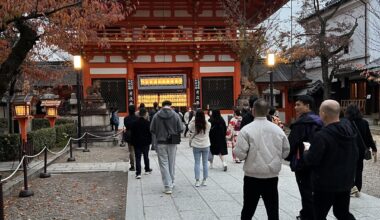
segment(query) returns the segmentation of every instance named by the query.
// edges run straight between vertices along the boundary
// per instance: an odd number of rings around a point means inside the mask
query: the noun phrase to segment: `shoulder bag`
[[[357,127],[355,122],[353,120],[352,122],[353,124],[357,133],[358,133],[358,135],[362,143],[365,148],[364,157],[365,160],[371,160],[372,158],[371,152],[367,146],[366,145],[364,141],[358,128]]]
[[[169,144],[180,144],[180,134],[170,134],[166,123],[167,120],[164,120],[164,125],[166,130],[168,134],[167,133],[166,143]]]

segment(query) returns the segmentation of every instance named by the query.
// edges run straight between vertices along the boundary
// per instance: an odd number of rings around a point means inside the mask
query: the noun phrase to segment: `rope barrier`
[[[117,133],[109,136],[100,136],[93,134],[92,134],[88,132],[86,132],[87,134],[93,137],[100,138],[110,138],[115,137],[121,134],[123,131],[121,131]]]
[[[62,150],[58,152],[55,152],[51,151],[48,147],[47,150],[48,151],[53,154],[55,155],[59,155],[63,154],[66,149],[69,145],[71,140],[71,138],[70,138],[65,146]]]
[[[25,157],[30,158],[34,158],[38,156],[44,152],[45,148],[48,148],[45,146],[38,154],[32,155],[25,155]]]
[[[87,134],[89,133],[87,132],[86,132],[79,138],[71,138],[72,140],[77,141],[83,139],[86,135]]]
[[[19,169],[22,164],[25,157],[26,156],[23,156],[19,164],[14,171],[14,172],[7,177],[1,180],[1,182],[4,182],[13,177],[14,174],[15,176],[15,174]]]

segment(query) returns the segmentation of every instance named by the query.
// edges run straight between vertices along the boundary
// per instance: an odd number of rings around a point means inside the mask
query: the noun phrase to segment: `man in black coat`
[[[131,141],[132,140],[131,129],[132,125],[138,118],[135,114],[135,106],[133,105],[129,105],[128,110],[129,114],[128,116],[124,118],[124,125],[126,129],[124,135],[124,139],[128,144],[129,156],[130,162],[130,166],[129,170],[131,171],[135,171],[135,154],[134,147]]]
[[[139,118],[132,124],[131,129],[131,135],[132,139],[131,140],[133,147],[134,145],[136,164],[136,179],[140,179],[141,177],[141,155],[143,154],[145,169],[145,174],[149,174],[153,171],[150,167],[149,158],[149,145],[151,144],[152,140],[150,130],[150,123],[147,118],[147,112],[144,107],[139,110]]]
[[[334,100],[326,100],[321,104],[319,113],[325,125],[320,131],[315,134],[311,144],[310,149],[304,152],[303,159],[306,165],[311,167],[312,172],[313,205],[314,215],[314,219],[318,220],[325,219],[332,205],[333,207],[333,213],[338,220],[351,220],[356,218],[349,212],[350,196],[350,191],[355,177],[356,165],[358,158],[358,152],[356,138],[357,135],[351,126],[347,123],[343,123],[339,121],[340,107],[339,103]]]
[[[300,214],[296,219],[307,220],[313,220],[312,198],[311,177],[311,171],[303,166],[301,159],[304,151],[304,147],[303,142],[310,142],[312,138],[316,131],[320,130],[323,125],[322,121],[315,113],[311,111],[312,107],[314,104],[314,100],[311,96],[304,95],[297,97],[295,109],[298,118],[290,127],[291,131],[288,138],[290,145],[290,153],[286,160],[290,161],[290,165],[291,169],[295,174],[298,187],[300,192],[302,205],[302,209],[300,210]]]

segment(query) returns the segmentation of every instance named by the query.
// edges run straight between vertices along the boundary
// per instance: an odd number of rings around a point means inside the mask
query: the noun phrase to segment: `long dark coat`
[[[228,154],[227,147],[226,136],[226,132],[227,128],[224,120],[223,119],[215,121],[211,120],[210,119],[211,125],[211,127],[209,135],[211,144],[210,150],[211,150],[212,155],[217,155],[221,154],[222,155],[226,155]]]

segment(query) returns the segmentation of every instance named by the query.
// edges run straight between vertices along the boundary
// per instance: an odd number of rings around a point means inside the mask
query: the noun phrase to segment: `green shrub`
[[[58,125],[70,124],[74,124],[75,122],[74,120],[70,119],[62,118],[58,118],[56,121],[55,125],[57,126]]]
[[[14,160],[18,157],[20,148],[20,143],[21,143],[19,134],[8,134],[4,135],[0,135],[0,161],[7,161]]]
[[[76,133],[76,125],[71,123],[72,124],[64,124],[56,126],[55,125],[56,133],[56,143],[60,143],[64,141],[67,141],[69,137],[74,137]]]
[[[50,123],[49,123],[48,119],[42,118],[35,118],[33,119],[32,120],[32,131],[34,131],[45,128],[49,128],[50,127]]]
[[[55,128],[43,128],[45,129],[41,129],[29,132],[28,135],[28,141],[31,141],[33,145],[34,149],[34,153],[38,153],[39,152],[43,149],[45,145],[50,148],[55,146],[56,140],[56,133]]]

